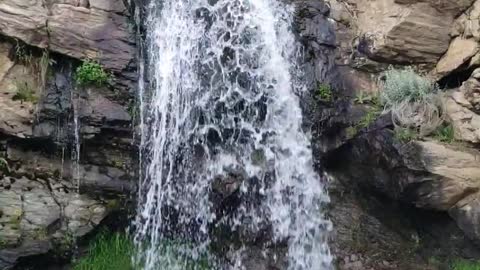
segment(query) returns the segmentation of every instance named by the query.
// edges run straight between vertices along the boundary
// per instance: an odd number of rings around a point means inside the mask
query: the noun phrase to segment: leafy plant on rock
[[[101,87],[107,84],[110,80],[110,76],[98,62],[93,60],[85,60],[76,70],[74,77],[77,84],[81,86],[93,85]]]
[[[318,84],[317,90],[316,93],[316,98],[322,101],[328,102],[332,101],[333,98],[331,86],[327,84]]]
[[[440,95],[436,84],[432,81],[419,75],[411,68],[407,68],[402,70],[391,68],[385,72],[385,80],[382,82],[383,88],[380,99],[384,106],[391,111],[393,124],[397,127],[405,128],[418,133],[420,137],[427,136],[436,130],[444,122],[444,110]]]

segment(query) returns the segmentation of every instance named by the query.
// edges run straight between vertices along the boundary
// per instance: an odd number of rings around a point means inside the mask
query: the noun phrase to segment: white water
[[[297,94],[305,89],[300,80],[302,73],[296,64],[299,50],[291,29],[294,8],[277,0],[151,0],[148,8],[146,48],[146,64],[141,64],[141,78],[148,79],[150,88],[141,80],[140,88],[141,110],[141,168],[135,238],[140,251],[136,259],[145,270],[162,269],[187,269],[186,263],[208,252],[208,247],[212,239],[210,228],[213,223],[227,225],[233,230],[255,233],[265,228],[265,224],[271,224],[272,243],[286,242],[288,246],[288,270],[316,270],[331,269],[331,258],[325,237],[331,226],[322,213],[322,207],[329,200],[322,182],[313,169],[310,139],[301,129],[302,115]],[[233,173],[245,178],[240,188],[240,197],[245,199],[230,216],[217,218],[211,196],[213,179]],[[188,241],[188,245],[180,244],[180,256],[168,256],[170,241]],[[227,263],[219,262],[216,268],[243,269],[239,260]]]
[[[75,98],[75,92],[77,91],[75,88],[71,90],[71,98],[73,114],[73,130],[74,144],[71,152],[72,158],[71,156],[72,164],[72,175],[75,185],[77,193],[80,194],[80,150],[81,146],[80,135],[80,125],[78,107],[78,103],[79,99],[78,94]],[[63,163],[63,156],[62,161]]]

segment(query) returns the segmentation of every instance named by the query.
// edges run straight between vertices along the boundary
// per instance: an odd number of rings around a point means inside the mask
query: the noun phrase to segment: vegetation
[[[378,95],[374,94],[368,94],[362,91],[355,96],[354,103],[359,104],[366,104],[379,105],[380,103]]]
[[[74,77],[77,84],[81,86],[92,85],[99,86],[103,86],[107,84],[110,80],[110,76],[103,68],[98,62],[91,60],[85,60],[76,70]]]
[[[380,99],[385,108],[391,111],[394,125],[398,128],[403,128],[418,133],[419,137],[427,136],[436,130],[443,122],[444,118],[443,114],[444,112],[442,103],[438,92],[438,88],[434,82],[417,74],[412,68],[408,68],[401,70],[390,68],[385,74],[385,79],[383,83],[383,90],[381,94]]]
[[[38,98],[35,91],[29,82],[25,81],[17,81],[16,84],[16,92],[14,96],[11,98],[14,100],[19,100],[22,102],[27,102],[36,103],[38,100]]]
[[[80,259],[73,266],[73,270],[129,270],[140,269],[132,264],[132,259],[135,254],[135,246],[132,239],[125,234],[121,233],[113,233],[102,232],[93,241],[89,248],[87,256]],[[169,269],[172,264],[182,264],[182,269],[189,270],[211,270],[210,263],[206,256],[202,256],[197,260],[183,258],[182,253],[183,247],[188,249],[188,245],[172,241],[166,240],[159,246],[159,252],[162,256],[159,256],[159,269]]]
[[[452,270],[480,270],[480,262],[478,261],[459,260],[456,260],[452,265]]]
[[[108,270],[112,269],[119,270],[134,270],[134,269],[131,263],[131,259],[134,249],[134,245],[130,238],[124,234],[118,233],[111,234],[101,233],[92,243],[89,248],[88,254],[86,257],[82,258],[74,264],[73,270]]]
[[[358,125],[358,127],[362,128],[366,128],[367,127],[374,122],[381,113],[381,110],[378,108],[380,107],[373,107],[369,109],[359,122]]]
[[[395,139],[396,139],[400,142],[407,143],[418,138],[418,136],[417,132],[408,128],[397,127],[395,130]]]
[[[441,142],[450,143],[454,142],[455,138],[454,137],[454,130],[452,125],[450,124],[446,125],[443,125],[441,126],[434,132],[433,137],[439,141]]]
[[[322,101],[328,102],[332,101],[333,98],[331,86],[327,84],[318,84],[316,95],[316,98]]]

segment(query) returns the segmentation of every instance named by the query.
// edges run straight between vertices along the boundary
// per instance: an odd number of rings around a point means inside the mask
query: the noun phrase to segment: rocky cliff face
[[[479,1],[411,1],[389,0],[368,1],[356,0],[329,0],[331,8],[329,16],[333,19],[337,36],[336,49],[336,62],[342,79],[341,86],[334,91],[337,99],[318,111],[314,128],[317,155],[326,169],[332,176],[332,193],[335,201],[332,205],[332,219],[337,225],[337,242],[333,245],[342,251],[336,253],[341,257],[345,249],[350,251],[339,261],[341,269],[437,269],[442,263],[428,263],[429,258],[447,255],[452,257],[477,258],[480,224],[478,203],[480,182],[480,155],[477,135],[480,130],[478,103],[478,44]],[[408,142],[398,139],[391,116],[387,114],[373,121],[365,121],[374,106],[365,96],[383,91],[380,83],[384,73],[391,65],[397,68],[412,67],[418,72],[437,81],[443,92],[442,101],[445,120],[452,128],[454,142],[446,143],[432,137],[417,138]],[[403,250],[416,256],[403,255],[389,258],[389,254],[382,254],[382,250]],[[353,244],[359,236],[371,248],[354,248]],[[347,224],[359,224],[360,229],[354,231]],[[381,231],[388,240],[375,235],[374,231]],[[377,250],[378,259],[372,261],[373,250]],[[447,248],[441,241],[447,241],[452,244]],[[350,257],[352,253],[356,254],[354,260]],[[389,212],[398,213],[393,217]],[[420,217],[429,216],[431,220]]]
[[[296,29],[305,48],[305,69],[311,94],[305,96],[306,126],[312,128],[315,155],[318,159],[319,169],[330,175],[332,201],[330,215],[335,227],[331,244],[340,269],[439,269],[444,261],[432,263],[430,259],[452,257],[479,258],[480,229],[480,50],[480,1],[416,0],[297,0]],[[59,258],[78,240],[90,233],[123,205],[134,185],[134,152],[132,128],[136,59],[135,33],[126,4],[120,0],[0,0],[0,201],[0,269],[7,269],[25,262],[24,258],[44,254]],[[388,114],[358,128],[372,106],[369,102],[358,102],[358,94],[382,91],[378,81],[391,64],[397,67],[411,66],[437,81],[446,90],[443,99],[446,117],[453,128],[456,143],[444,143],[429,137],[407,142],[396,140],[393,122]],[[107,85],[78,87],[75,82],[75,70],[85,58],[98,61],[113,77]],[[317,100],[315,92],[320,84],[332,84],[332,100]],[[259,269],[279,266],[260,258],[252,251],[247,262]],[[76,133],[80,139],[80,162],[71,156],[76,150]],[[77,179],[80,183],[80,196],[77,192]]]
[[[0,184],[0,269],[8,269],[21,262],[24,257],[48,253],[60,257],[71,249],[77,240],[95,229],[111,213],[121,208],[133,185],[131,168],[132,146],[132,121],[133,87],[135,83],[135,34],[129,21],[127,9],[122,1],[111,0],[69,1],[37,1],[16,0],[0,2],[0,160],[2,169]],[[92,59],[99,62],[113,76],[108,85],[77,87],[74,76],[76,68],[84,59]],[[71,156],[76,147],[74,136],[78,132],[80,139],[79,163]],[[80,196],[77,191],[77,180],[80,184]],[[78,119],[78,128],[74,124],[74,118]]]

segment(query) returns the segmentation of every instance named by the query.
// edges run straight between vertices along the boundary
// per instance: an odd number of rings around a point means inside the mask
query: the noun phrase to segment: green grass
[[[11,98],[14,100],[18,100],[22,102],[27,102],[36,103],[38,100],[38,98],[35,91],[32,86],[28,82],[24,81],[17,81],[15,86],[16,88],[16,92],[14,96]]]
[[[89,247],[87,256],[80,259],[74,264],[73,270],[135,270],[131,263],[131,258],[134,251],[134,245],[130,238],[124,234],[120,233],[109,234],[105,233],[101,233],[93,242]]]
[[[454,134],[454,130],[452,125],[450,123],[449,125],[445,125],[441,126],[435,131],[433,135],[434,139],[438,140],[438,141],[447,143],[451,143],[455,141]]]
[[[395,131],[394,137],[400,142],[407,143],[413,140],[418,139],[418,133],[415,131],[408,128],[406,128],[396,127],[394,133]]]
[[[85,60],[76,70],[74,77],[77,84],[81,86],[93,85],[98,86],[103,86],[107,84],[110,80],[110,76],[98,62],[91,60]]]
[[[98,237],[94,239],[92,243],[89,247],[88,254],[78,260],[74,263],[73,270],[132,270],[141,269],[140,265],[136,267],[132,265],[132,259],[136,254],[136,246],[131,239],[126,234],[120,233],[113,233],[101,232]],[[177,266],[181,265],[184,270],[208,270],[212,269],[212,264],[206,255],[201,255],[199,259],[195,260],[187,258],[181,255],[184,248],[188,250],[191,245],[170,240],[164,240],[159,248],[159,262],[158,269],[168,269],[173,265]]]
[[[480,270],[480,261],[476,261],[460,260],[456,260],[452,265],[452,270]]]

